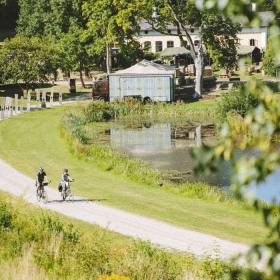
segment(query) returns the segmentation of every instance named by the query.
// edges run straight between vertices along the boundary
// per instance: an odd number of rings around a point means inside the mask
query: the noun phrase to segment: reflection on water
[[[136,126],[116,128],[111,128],[110,135],[111,146],[132,156],[145,161],[149,162],[151,166],[165,173],[172,174],[172,179],[176,181],[197,180],[204,181],[210,184],[222,186],[229,186],[229,166],[224,166],[219,172],[208,177],[194,177],[192,171],[195,165],[195,161],[190,155],[190,148],[201,146],[202,142],[206,144],[213,145],[216,139],[213,126],[187,125],[176,126],[169,124],[150,123]]]

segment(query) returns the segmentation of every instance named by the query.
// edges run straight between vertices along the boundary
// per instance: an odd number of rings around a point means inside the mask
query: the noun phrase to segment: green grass
[[[185,272],[195,273],[195,269],[201,268],[201,274],[206,274],[207,270],[203,270],[203,262],[198,262],[192,257],[177,253],[167,252],[152,247],[147,243],[133,240],[115,233],[72,219],[67,218],[49,211],[34,207],[19,199],[15,199],[0,192],[0,279],[35,279],[101,279],[114,275],[116,280],[143,279],[159,280],[163,279],[182,279]],[[221,274],[226,267],[221,264],[215,272]]]
[[[262,225],[261,217],[243,207],[237,203],[208,201],[187,197],[165,191],[158,187],[152,187],[129,180],[123,176],[115,175],[111,172],[100,170],[94,162],[88,162],[82,159],[78,159],[70,153],[67,146],[59,134],[59,126],[61,117],[70,109],[68,106],[37,112],[33,112],[12,118],[0,123],[0,157],[25,174],[34,177],[39,166],[44,166],[55,187],[59,180],[63,168],[69,168],[72,176],[76,181],[73,185],[73,190],[75,194],[94,199],[102,199],[103,203],[128,211],[151,217],[184,227],[230,240],[246,243],[250,243],[262,240],[266,233]]]
[[[203,279],[220,280],[227,278],[232,271],[240,271],[240,277],[235,276],[235,280],[241,280],[250,271],[241,270],[230,264],[224,264],[218,260],[206,258],[198,260],[191,255],[170,251],[165,251],[153,246],[147,242],[131,239],[90,224],[85,223],[59,215],[49,210],[44,210],[26,203],[22,200],[0,192],[0,280],[12,279],[16,280],[25,279],[34,280],[63,279],[130,280],[179,280],[188,279],[199,280]]]

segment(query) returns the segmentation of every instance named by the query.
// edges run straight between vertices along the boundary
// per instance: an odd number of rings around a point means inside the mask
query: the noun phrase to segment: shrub
[[[99,102],[93,102],[89,105],[84,108],[83,111],[85,118],[87,122],[100,122],[106,120],[108,120],[112,118],[114,114],[113,107],[112,109],[111,103],[106,102],[102,101],[97,101]]]
[[[243,117],[251,110],[256,107],[259,103],[259,102],[258,98],[251,93],[247,91],[243,90],[243,88],[238,88],[240,89],[236,89],[229,91],[222,96],[218,103],[217,110],[218,114],[223,121],[226,117],[228,113],[235,113],[242,116]]]
[[[0,202],[0,231],[3,230],[10,228],[12,225],[13,216],[11,211],[9,210],[8,205],[2,202]]]
[[[264,57],[263,61],[263,65],[265,73],[266,74],[272,76],[276,76],[276,68],[277,70],[276,63],[276,55],[272,47],[272,44],[271,39],[268,43],[268,44]]]

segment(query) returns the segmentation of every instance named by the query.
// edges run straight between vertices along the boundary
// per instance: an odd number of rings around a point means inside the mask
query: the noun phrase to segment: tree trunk
[[[85,88],[86,87],[84,81],[83,76],[82,69],[80,66],[79,72],[80,76],[80,80],[83,88]]]
[[[204,60],[204,56],[203,47],[202,44],[199,48],[197,56],[194,62],[195,62],[196,73],[195,90],[193,98],[201,98],[202,94],[203,86],[203,78]]]
[[[106,62],[107,74],[109,75],[111,73],[112,63],[111,48],[109,44],[106,44]]]

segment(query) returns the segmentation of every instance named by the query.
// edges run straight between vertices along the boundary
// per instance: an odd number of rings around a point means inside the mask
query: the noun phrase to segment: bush
[[[90,123],[91,122],[100,122],[105,120],[109,120],[114,117],[114,112],[112,107],[110,103],[102,101],[97,101],[99,102],[93,102],[89,105],[84,108],[83,111],[86,121]]]
[[[247,91],[243,90],[243,88],[238,88],[240,89],[236,89],[229,91],[222,96],[218,103],[217,110],[218,114],[223,121],[227,116],[228,113],[234,113],[239,115],[243,117],[251,110],[256,107],[259,103],[259,101],[257,97],[256,97],[251,93]]]
[[[276,62],[276,54],[273,49],[271,39],[268,43],[268,44],[264,57],[263,61],[263,65],[265,73],[266,74],[272,76],[276,76],[276,69],[277,71]]]
[[[8,209],[8,205],[2,202],[0,202],[0,231],[3,230],[10,228],[12,225],[13,216],[11,211]]]

